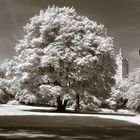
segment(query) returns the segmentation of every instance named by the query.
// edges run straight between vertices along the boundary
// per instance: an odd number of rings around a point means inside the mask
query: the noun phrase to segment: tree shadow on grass
[[[22,110],[25,111],[35,112],[42,113],[63,113],[78,114],[90,114],[105,115],[110,115],[125,116],[136,116],[136,114],[131,114],[117,113],[119,112],[113,113],[108,113],[100,112],[97,110],[91,111],[93,112],[85,111],[75,112],[75,110],[68,110],[62,111],[58,111],[55,109],[48,110],[42,109],[32,109],[30,110]]]
[[[13,128],[1,128],[0,131],[0,140],[10,139],[19,140],[42,140],[46,139],[49,140],[78,140],[102,140],[138,140],[139,136],[140,138],[140,132],[139,134],[140,128],[140,126],[131,126],[123,127],[115,126],[113,127],[109,126],[103,127],[105,126],[102,126],[98,127],[86,127],[76,128],[78,127],[65,128],[59,127],[55,128],[49,127],[51,128],[17,128],[19,129]]]

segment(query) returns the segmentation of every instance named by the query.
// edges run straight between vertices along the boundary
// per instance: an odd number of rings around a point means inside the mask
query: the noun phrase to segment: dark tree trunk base
[[[66,107],[68,102],[69,101],[65,99],[64,102],[62,101],[60,95],[58,95],[57,100],[57,111],[60,112],[65,112],[66,111]]]
[[[79,104],[80,100],[79,93],[77,93],[76,96],[76,103],[75,112],[79,112],[80,110],[80,102]]]

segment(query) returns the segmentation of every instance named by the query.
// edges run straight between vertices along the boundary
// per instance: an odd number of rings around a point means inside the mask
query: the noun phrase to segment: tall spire
[[[123,59],[123,55],[121,47],[119,50],[119,54]]]
[[[120,55],[122,53],[122,49],[120,47],[119,51]]]
[[[117,82],[121,81],[123,78],[127,78],[129,71],[129,66],[128,59],[124,57],[123,56],[122,50],[120,47],[119,52],[119,53],[116,58],[116,63],[118,67],[117,66],[116,76],[117,77],[115,77]]]

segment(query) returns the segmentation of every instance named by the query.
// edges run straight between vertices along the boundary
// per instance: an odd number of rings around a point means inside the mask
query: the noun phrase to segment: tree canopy
[[[127,106],[128,110],[129,109],[140,111],[140,91],[139,93],[140,89],[140,70],[139,68],[129,74],[128,77],[128,78],[122,80],[124,81],[120,81],[116,87],[116,90],[115,88],[114,93],[112,97],[115,96],[115,101],[119,96],[119,98],[122,97],[128,99]]]
[[[99,97],[106,97],[110,94],[111,88],[115,82],[114,77],[116,65],[114,57],[114,46],[112,37],[107,36],[107,31],[103,24],[98,24],[94,21],[89,20],[88,18],[77,14],[74,8],[65,7],[61,8],[53,6],[54,7],[49,7],[44,11],[41,10],[39,14],[30,19],[30,23],[28,23],[24,28],[25,34],[23,39],[19,41],[15,48],[18,55],[14,57],[14,62],[11,61],[12,67],[8,67],[7,72],[10,79],[11,77],[11,83],[10,87],[11,91],[16,95],[16,99],[22,102],[29,103],[34,103],[42,101],[50,103],[58,94],[67,97],[72,98],[77,92],[81,94],[87,93]]]

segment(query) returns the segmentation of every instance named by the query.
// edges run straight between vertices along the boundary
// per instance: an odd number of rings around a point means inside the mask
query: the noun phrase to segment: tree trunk
[[[65,99],[63,105],[62,112],[65,112],[66,110],[66,108],[68,100]]]
[[[69,101],[65,99],[63,103],[59,94],[58,96],[57,99],[57,111],[60,112],[65,112],[66,111],[66,107],[68,102]]]
[[[80,103],[79,105],[80,98],[79,97],[79,93],[77,93],[76,96],[76,104],[75,111],[78,112],[79,112],[80,108]]]
[[[57,111],[60,112],[62,111],[62,101],[60,95],[58,95],[57,100]]]

